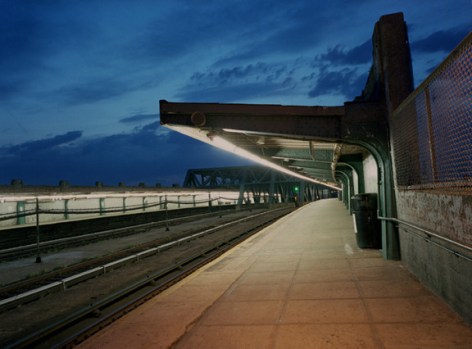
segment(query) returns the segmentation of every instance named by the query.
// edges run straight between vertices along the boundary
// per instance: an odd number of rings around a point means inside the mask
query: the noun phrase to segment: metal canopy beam
[[[303,139],[319,139],[333,141],[340,139],[340,120],[344,113],[344,107],[322,107],[316,106],[312,107],[273,105],[221,104],[217,103],[170,103],[161,99],[160,103],[161,123],[164,124],[197,127],[204,130],[225,130],[229,132],[240,133],[250,135],[292,137]]]

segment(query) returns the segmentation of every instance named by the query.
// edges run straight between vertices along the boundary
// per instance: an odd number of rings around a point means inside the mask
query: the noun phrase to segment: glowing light
[[[326,186],[336,190],[341,190],[338,186],[328,183],[316,180],[310,177],[308,177],[284,167],[271,162],[254,154],[227,141],[221,137],[215,134],[213,135],[208,133],[208,131],[184,126],[178,126],[166,124],[165,126],[190,137],[196,139],[237,155],[248,159],[275,170],[306,181]],[[223,131],[235,133],[252,133],[250,132],[242,132],[238,130],[228,129],[223,129]]]
[[[341,190],[337,186],[322,182],[290,170],[282,166],[278,165],[260,157],[255,155],[244,149],[238,147],[219,136],[215,136],[210,138],[211,144],[219,148],[237,155],[259,163],[265,166],[297,178],[310,182],[323,185],[337,190]]]

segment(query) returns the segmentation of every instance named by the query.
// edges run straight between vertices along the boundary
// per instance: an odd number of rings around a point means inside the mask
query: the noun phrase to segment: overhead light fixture
[[[258,163],[262,165],[297,178],[310,182],[326,186],[336,190],[342,190],[339,187],[331,183],[323,182],[290,170],[251,153],[250,152],[231,143],[212,131],[209,132],[205,130],[186,126],[181,126],[166,124],[165,126],[178,132],[193,138],[209,144],[234,154]],[[239,133],[247,133],[238,130],[228,129],[222,129],[226,132]]]
[[[219,148],[232,153],[239,156],[243,157],[261,164],[265,166],[297,178],[310,182],[323,185],[340,191],[340,188],[334,185],[322,182],[290,170],[284,167],[271,162],[258,156],[253,154],[246,150],[237,146],[234,144],[229,142],[223,138],[217,135],[212,134],[208,137],[211,141],[211,144]]]

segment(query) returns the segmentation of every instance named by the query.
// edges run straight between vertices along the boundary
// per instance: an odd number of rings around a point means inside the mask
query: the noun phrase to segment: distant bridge
[[[300,203],[314,201],[323,198],[336,197],[338,191],[323,185],[311,183],[263,166],[245,166],[243,167],[231,167],[196,169],[191,169],[187,171],[183,186],[187,188],[210,189],[239,189],[240,193],[239,198],[239,205],[244,199],[244,192],[250,193],[256,203],[265,202],[270,204],[276,202],[291,202],[296,201]]]

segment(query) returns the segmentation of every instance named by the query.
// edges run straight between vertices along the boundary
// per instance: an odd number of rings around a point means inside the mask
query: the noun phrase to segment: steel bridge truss
[[[325,186],[316,184],[298,179],[283,173],[261,166],[245,166],[241,167],[232,167],[197,169],[191,169],[187,171],[183,186],[187,188],[208,189],[234,189],[240,191],[239,200],[239,204],[248,199],[249,195],[244,195],[251,193],[255,203],[266,203],[270,204],[280,202],[296,202],[298,203],[309,202],[324,198],[332,197],[337,195],[337,191]]]

